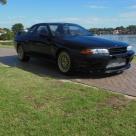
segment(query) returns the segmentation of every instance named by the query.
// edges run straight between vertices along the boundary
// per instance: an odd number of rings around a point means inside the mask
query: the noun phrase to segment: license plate
[[[111,68],[125,66],[126,64],[126,59],[122,58],[118,58],[113,60],[107,65],[107,68]]]

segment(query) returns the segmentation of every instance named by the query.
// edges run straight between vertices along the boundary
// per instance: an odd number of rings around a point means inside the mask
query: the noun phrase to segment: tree
[[[7,40],[13,40],[14,36],[13,37],[13,32],[9,31],[6,32],[8,33],[5,33],[0,36],[0,40],[4,40],[2,41]]]
[[[24,28],[23,24],[19,23],[16,24],[12,26],[12,30],[15,35],[19,32],[23,30],[24,30]]]
[[[0,35],[0,40],[13,40],[14,36],[13,32],[9,29],[8,28],[4,28],[1,30],[4,30],[4,33]]]
[[[128,33],[131,34],[136,34],[136,25],[131,25],[127,27]]]
[[[6,4],[7,2],[7,0],[0,0],[1,5],[2,4]]]
[[[123,30],[121,31],[125,30],[125,27],[121,26],[120,27],[116,27],[115,30]]]

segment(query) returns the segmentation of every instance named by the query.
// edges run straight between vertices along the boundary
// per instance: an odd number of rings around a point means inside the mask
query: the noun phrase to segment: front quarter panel
[[[23,47],[25,51],[25,52],[29,52],[30,51],[30,47],[29,44],[31,35],[27,32],[28,33],[24,32],[26,33],[22,32],[21,34],[17,34],[15,38],[15,41],[16,45],[15,46],[17,50],[17,45],[19,45],[23,46]]]

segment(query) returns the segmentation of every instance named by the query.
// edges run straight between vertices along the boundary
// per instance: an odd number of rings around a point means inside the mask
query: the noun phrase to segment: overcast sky
[[[13,24],[22,22],[26,27],[28,27],[36,23],[43,22],[70,22],[79,24],[87,28],[98,27],[112,27],[121,26],[121,25],[125,26],[133,24],[136,25],[136,0],[8,0],[8,4],[4,6],[0,5],[0,27],[11,27]]]

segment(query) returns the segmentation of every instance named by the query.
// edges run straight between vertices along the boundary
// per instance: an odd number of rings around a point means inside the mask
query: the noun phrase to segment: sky
[[[34,24],[44,22],[64,22],[75,23],[83,26],[87,28],[102,27],[114,27],[121,26],[136,25],[136,0],[8,0],[8,1],[7,5],[0,5],[0,27],[6,27],[10,28],[13,24],[18,23],[22,23],[26,26],[24,27],[29,27]]]

